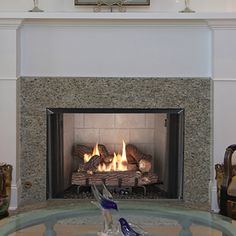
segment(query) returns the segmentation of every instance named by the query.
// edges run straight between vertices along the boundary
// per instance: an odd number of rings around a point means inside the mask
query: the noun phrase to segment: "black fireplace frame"
[[[64,191],[63,180],[64,176],[63,169],[63,114],[66,113],[134,113],[163,113],[167,114],[166,126],[168,127],[168,156],[174,157],[168,164],[168,172],[172,173],[171,178],[168,179],[168,190],[166,198],[171,199],[183,199],[184,161],[184,109],[180,108],[165,108],[167,109],[149,108],[145,109],[141,108],[46,108],[47,120],[47,187],[46,191],[47,199],[60,198],[64,198]]]

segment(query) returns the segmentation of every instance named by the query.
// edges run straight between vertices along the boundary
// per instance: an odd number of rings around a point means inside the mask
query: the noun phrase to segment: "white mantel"
[[[214,163],[222,162],[226,146],[236,142],[236,113],[235,109],[236,93],[236,12],[202,12],[187,14],[172,12],[135,12],[115,13],[103,12],[99,13],[87,12],[54,12],[32,13],[20,11],[10,12],[0,12],[0,115],[1,119],[0,126],[0,161],[11,163],[14,167],[12,187],[13,196],[11,205],[14,209],[17,205],[17,192],[21,185],[17,172],[16,141],[16,78],[20,76],[103,76],[107,77],[123,76],[192,77],[211,77],[214,82],[214,104],[213,151]],[[213,195],[212,208],[216,210],[215,191],[215,186],[209,186]],[[214,173],[214,168],[212,164],[212,177]]]
[[[236,12],[200,12],[190,13],[168,12],[122,12],[124,13],[118,12],[41,12],[43,13],[37,12],[0,12],[0,19],[20,19],[24,20],[28,19],[39,19],[37,20],[43,19],[50,20],[48,19],[61,20],[72,20],[70,19],[77,20],[236,20]]]

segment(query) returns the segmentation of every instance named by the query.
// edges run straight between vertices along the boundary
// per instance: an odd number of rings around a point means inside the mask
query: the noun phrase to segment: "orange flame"
[[[97,143],[94,148],[93,151],[92,156],[96,155],[100,156],[99,150],[98,147],[98,143]]]
[[[126,145],[124,141],[123,142],[122,151],[122,155],[118,153],[117,155],[115,152],[111,163],[107,164],[104,163],[100,164],[99,165],[97,169],[98,172],[102,172],[119,171],[127,171],[128,169],[127,165],[128,165],[126,154]],[[90,154],[84,154],[84,162],[88,162],[91,158],[92,156],[97,155],[100,156],[100,154],[98,148],[98,144],[96,144],[93,150],[93,151],[92,155]]]
[[[121,170],[123,171],[127,171],[127,165],[128,161],[127,163],[126,150],[126,145],[123,139],[122,157],[121,155]]]
[[[100,156],[99,150],[98,147],[98,142],[93,149],[92,155],[90,154],[86,154],[85,152],[84,157],[84,163],[88,162],[91,158],[92,156],[96,155]]]

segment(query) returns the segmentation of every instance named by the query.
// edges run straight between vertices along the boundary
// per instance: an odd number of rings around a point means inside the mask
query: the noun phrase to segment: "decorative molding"
[[[17,30],[22,24],[24,20],[25,19],[0,19],[0,30],[5,29]]]
[[[207,20],[207,23],[210,28],[214,30],[218,29],[223,30],[229,30],[236,29],[236,20],[228,19],[230,20],[226,19],[221,19],[223,20]]]
[[[95,20],[102,19],[110,19],[108,20],[117,19],[125,19],[123,20],[132,19],[137,20],[142,19],[175,20],[214,20],[236,20],[236,14],[233,12],[198,12],[191,14],[180,14],[179,12],[167,11],[155,11],[149,12],[151,11],[139,12],[127,12],[123,13],[117,12],[102,12],[98,13],[90,12],[79,12],[75,11],[55,12],[25,12],[1,12],[0,19],[97,19]]]
[[[219,211],[219,209],[217,199],[217,188],[215,182],[216,181],[210,181],[209,188],[209,189],[211,195],[210,200],[211,198],[211,210],[214,212],[218,213]]]
[[[152,25],[166,27],[190,26],[195,27],[199,27],[206,26],[212,29],[236,29],[236,15],[224,12],[220,13],[203,13],[185,14],[181,14],[174,12],[148,12],[142,13],[138,12],[114,13],[109,13],[79,12],[65,12],[61,13],[57,12],[52,13],[52,12],[37,13],[19,12],[16,13],[12,12],[6,12],[0,14],[0,28],[4,28],[17,29],[24,21],[24,24],[52,24],[53,26],[58,25],[69,26],[78,25],[78,22],[83,25],[93,24],[98,25],[103,25],[101,24],[110,25],[127,25],[131,24],[132,26],[141,24],[144,25]]]
[[[187,20],[189,21],[183,20],[167,20],[163,19],[159,20],[151,19],[114,19],[110,20],[102,19],[96,19],[90,18],[92,19],[66,19],[68,20],[62,19],[27,19],[24,21],[24,25],[43,26],[60,27],[58,28],[67,27],[104,27],[108,26],[117,27],[123,26],[128,27],[139,27],[143,26],[148,27],[173,28],[208,28],[208,26],[204,20]]]
[[[11,200],[9,208],[11,210],[16,210],[18,206],[18,193],[21,187],[21,180],[19,179],[16,184],[12,184],[11,187]]]

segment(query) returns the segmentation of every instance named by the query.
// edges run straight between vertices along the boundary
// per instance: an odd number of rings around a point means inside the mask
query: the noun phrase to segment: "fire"
[[[98,147],[98,142],[93,149],[92,155],[90,154],[84,154],[84,163],[88,162],[92,157],[92,156],[96,155],[100,156],[99,150]]]
[[[97,169],[98,172],[102,172],[119,171],[126,171],[128,170],[127,165],[128,164],[126,154],[126,145],[124,141],[123,140],[122,150],[122,154],[117,153],[119,154],[114,153],[111,163],[107,164],[103,163],[99,164],[98,168]],[[92,156],[91,154],[84,154],[84,161],[85,163],[89,161],[94,155],[100,156],[98,145],[99,144],[96,144],[93,150]]]
[[[92,156],[96,155],[100,156],[99,150],[98,147],[98,143],[97,143],[94,148],[93,151]]]
[[[121,155],[121,168],[125,170],[127,170],[127,164],[128,164],[126,156],[126,145],[123,139],[122,157]]]

